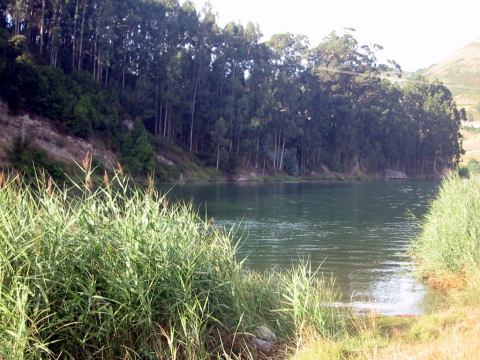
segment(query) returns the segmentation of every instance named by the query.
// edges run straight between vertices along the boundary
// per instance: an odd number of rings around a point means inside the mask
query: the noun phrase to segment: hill
[[[480,78],[479,74],[480,68],[480,37],[467,45],[458,51],[446,60],[427,69],[423,75],[430,81],[440,80],[450,89],[453,95],[459,109],[463,107],[465,108],[470,119],[478,121],[480,118]]]
[[[473,159],[480,162],[480,135],[478,129],[468,128],[464,128],[461,132],[463,139],[463,147],[465,154],[461,158],[461,162],[463,165],[467,165],[469,161]]]

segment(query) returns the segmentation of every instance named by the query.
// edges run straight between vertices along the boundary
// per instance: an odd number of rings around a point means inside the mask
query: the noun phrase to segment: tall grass
[[[249,272],[235,256],[235,246],[230,235],[204,220],[187,204],[169,204],[165,196],[157,193],[151,182],[144,188],[134,187],[119,173],[95,187],[91,184],[89,167],[87,162],[85,181],[65,189],[40,176],[34,184],[24,185],[20,176],[0,174],[0,359],[197,359],[254,357],[258,354],[251,341],[256,328],[261,325],[267,326],[279,336],[294,341],[306,327],[315,329],[318,333],[333,335],[342,330],[342,319],[328,304],[335,301],[335,294],[305,263],[289,271],[264,274]]]
[[[423,225],[422,231],[419,237],[414,241],[412,249],[415,256],[419,262],[422,273],[431,279],[434,285],[436,284],[447,287],[458,286],[468,286],[473,287],[479,284],[480,274],[480,177],[473,177],[463,179],[456,176],[450,176],[443,181],[438,196],[432,203]]]

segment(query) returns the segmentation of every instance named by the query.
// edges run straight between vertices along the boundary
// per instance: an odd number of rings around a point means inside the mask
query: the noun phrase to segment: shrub
[[[62,163],[57,161],[48,160],[48,154],[43,150],[34,146],[30,138],[17,135],[13,142],[12,149],[7,150],[7,157],[13,168],[22,173],[25,178],[32,181],[35,177],[37,172],[44,171],[55,179],[58,180],[65,180],[64,167]]]

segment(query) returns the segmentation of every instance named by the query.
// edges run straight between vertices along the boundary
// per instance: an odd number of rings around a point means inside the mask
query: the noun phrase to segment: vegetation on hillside
[[[340,36],[333,32],[319,44],[310,46],[306,37],[287,33],[274,35],[269,41],[261,42],[260,28],[253,24],[228,23],[223,29],[218,27],[213,11],[208,5],[199,13],[191,2],[130,0],[126,1],[87,0],[15,1],[8,0],[0,4],[0,93],[9,103],[12,112],[25,109],[52,117],[65,131],[85,137],[93,133],[100,134],[113,149],[123,154],[128,168],[134,172],[151,170],[152,150],[140,140],[138,149],[131,151],[133,142],[120,130],[119,117],[139,119],[150,133],[195,154],[205,165],[233,173],[239,168],[260,168],[272,172],[280,170],[296,176],[322,171],[322,164],[337,172],[352,172],[356,169],[373,173],[392,168],[416,175],[436,173],[457,163],[461,150],[458,137],[459,116],[450,91],[440,84],[412,82],[402,88],[378,76],[387,69],[400,75],[400,67],[393,62],[388,66],[377,62],[375,52],[381,50],[380,45],[360,45],[349,30]],[[138,159],[132,153],[148,160]]]
[[[35,178],[37,171],[42,170],[46,172],[51,176],[57,180],[65,180],[65,170],[62,163],[57,161],[52,161],[48,159],[48,154],[43,150],[32,145],[31,140],[27,137],[17,136],[13,141],[13,145],[7,154],[10,162],[16,170],[21,172],[25,179],[32,180]]]

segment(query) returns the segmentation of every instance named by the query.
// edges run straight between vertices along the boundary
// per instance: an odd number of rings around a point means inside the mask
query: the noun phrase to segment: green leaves
[[[132,131],[126,134],[122,146],[122,154],[126,164],[131,172],[135,174],[141,174],[152,173],[155,167],[155,152],[148,140],[147,133],[141,119],[137,117],[134,122]]]
[[[0,189],[0,350],[4,356],[26,359],[56,359],[60,357],[117,359],[129,357],[133,359],[209,359],[213,357],[240,357],[240,350],[226,345],[230,340],[264,325],[288,339],[301,335],[304,326],[313,326],[322,334],[331,334],[341,330],[339,319],[325,303],[334,300],[332,294],[306,265],[287,273],[258,274],[250,272],[236,258],[232,236],[200,219],[190,205],[169,205],[165,197],[153,191],[130,187],[127,180],[118,174],[108,182],[93,189],[87,187],[90,175],[87,171],[85,183],[77,183],[73,193],[39,177],[34,188],[23,186],[20,178],[4,177]]]
[[[406,85],[390,82],[392,73],[397,81],[401,74],[401,66],[394,61],[379,65],[376,54],[382,46],[359,44],[353,35],[353,29],[346,29],[343,34],[330,33],[321,43],[312,47],[305,36],[287,33],[273,35],[270,40],[262,43],[259,25],[230,22],[220,30],[210,5],[200,14],[191,2],[130,0],[108,1],[102,0],[52,1],[18,1],[9,16],[1,15],[4,41],[0,41],[0,91],[14,113],[26,109],[53,118],[64,129],[78,136],[101,135],[113,150],[118,150],[121,141],[119,117],[141,118],[146,128],[166,141],[184,148],[224,171],[235,171],[238,164],[258,168],[262,164],[266,171],[282,171],[302,175],[318,172],[325,166],[344,172],[363,171],[381,173],[386,167],[416,175],[437,173],[456,164],[461,151],[458,137],[459,119],[467,116],[465,111],[456,111],[451,95],[441,84],[429,84],[420,78]],[[133,172],[144,173],[153,168],[151,150],[142,136],[125,134],[122,155]],[[222,117],[226,123],[226,131],[219,131],[217,122]],[[9,32],[17,35],[7,40]],[[39,68],[36,63],[49,66]]]

